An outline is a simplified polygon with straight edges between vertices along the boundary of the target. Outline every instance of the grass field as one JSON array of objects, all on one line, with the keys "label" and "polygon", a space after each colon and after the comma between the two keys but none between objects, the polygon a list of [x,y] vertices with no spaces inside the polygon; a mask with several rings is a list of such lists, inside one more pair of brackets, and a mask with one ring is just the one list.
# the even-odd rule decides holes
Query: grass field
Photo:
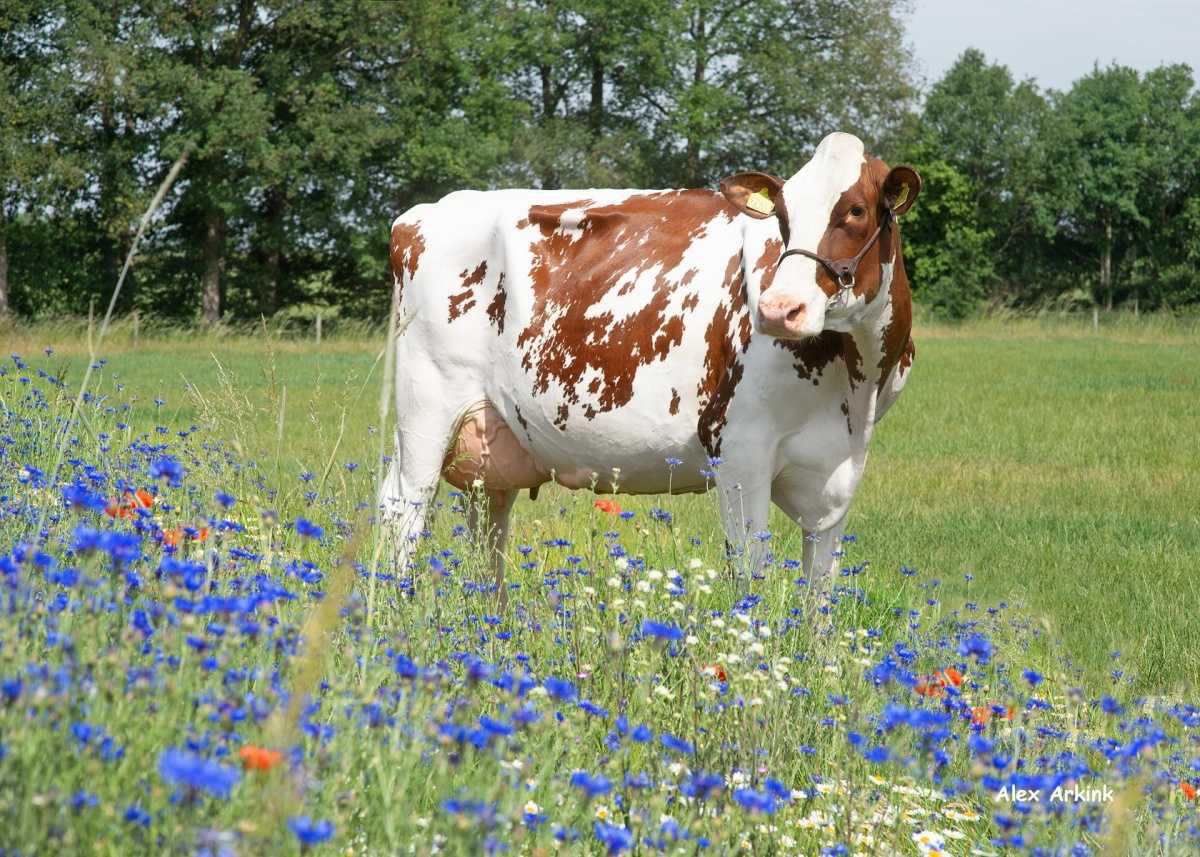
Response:
[{"label": "grass field", "polygon": [[[1200,377],[1200,335],[1151,323],[1127,324],[1104,336],[1055,323],[991,323],[920,330],[915,378],[876,435],[864,484],[852,510],[848,531],[858,537],[852,558],[886,571],[905,564],[941,581],[940,600],[950,609],[969,601],[1010,602],[1057,637],[1070,639],[1069,656],[1095,680],[1110,671],[1110,653],[1119,649],[1141,688],[1155,692],[1189,689],[1200,683],[1200,660],[1186,654],[1200,634]],[[279,460],[292,475],[329,461],[370,463],[379,440],[369,433],[378,419],[379,337],[339,338],[321,343],[242,336],[143,341],[137,346],[118,332],[103,373],[141,401],[135,427],[189,424],[208,416],[219,420],[240,451],[274,463],[281,403],[285,418]],[[68,381],[79,379],[86,355],[78,328],[16,332],[11,350],[32,354],[51,344]],[[680,527],[709,538],[718,533],[712,498],[674,498]],[[562,493],[549,488],[537,503],[521,501],[516,530],[559,502]],[[800,555],[794,529],[778,512],[773,527],[789,555]],[[645,510],[658,500],[632,497],[624,505]],[[346,479],[340,466],[331,478]]]},{"label": "grass field", "polygon": [[[91,486],[108,500],[141,485],[155,492],[153,508],[126,516],[80,511],[99,531],[128,529],[143,540],[133,560],[108,543],[83,545],[56,489],[29,479],[28,464],[50,471],[55,423],[68,401],[49,388],[46,408],[26,401],[38,368],[75,389],[87,361],[82,335],[68,326],[0,330],[5,347],[28,363],[0,378],[9,449],[0,462],[4,550],[30,538],[32,520],[47,520],[47,553],[96,575],[91,595],[14,582],[31,555],[15,552],[8,617],[0,644],[6,703],[0,713],[0,844],[41,854],[43,850],[261,852],[325,847],[325,830],[283,821],[303,814],[332,820],[338,852],[517,850],[734,850],[848,853],[984,853],[1037,846],[1136,853],[1187,837],[1189,776],[1200,664],[1190,649],[1200,627],[1200,342],[1192,329],[1143,321],[1101,330],[1042,321],[918,330],[915,375],[879,431],[848,529],[846,589],[813,621],[785,567],[754,583],[718,573],[721,538],[711,497],[620,498],[632,518],[605,520],[585,496],[552,489],[518,506],[513,539],[516,612],[500,618],[473,581],[484,565],[455,529],[463,500],[446,495],[429,546],[434,580],[396,588],[398,569],[371,580],[373,537],[362,543],[360,505],[372,497],[381,371],[378,337],[336,337],[318,345],[263,336],[110,338],[93,388],[110,398],[90,404],[67,455],[69,473],[82,480],[88,461],[108,476]],[[1115,804],[1063,812],[993,813],[985,793],[1024,774],[1065,777],[1067,756],[1119,791]],[[232,616],[203,619],[170,600],[195,591],[258,593],[260,629],[236,635]],[[290,750],[287,775],[247,767],[230,796],[220,783],[247,744]],[[906,715],[915,737],[897,741],[898,703],[951,714],[931,728]],[[778,558],[800,557],[799,535],[780,518],[773,523]],[[643,747],[613,724],[617,712],[665,737]],[[177,487],[154,477],[158,457],[174,455],[189,473]],[[532,699],[561,725],[515,727]],[[347,551],[362,562],[352,594],[336,558]],[[86,692],[47,689],[66,665]],[[274,579],[310,588],[297,600],[271,595]],[[303,515],[325,528],[318,539],[302,537],[290,523]],[[526,671],[541,696],[493,679]],[[211,527],[212,541],[190,545],[188,525]],[[1178,747],[1142,763],[1144,742]],[[966,683],[927,680],[952,664]],[[232,511],[213,504],[216,489],[238,496]],[[107,759],[102,736],[118,737],[123,755]],[[669,528],[649,520],[653,505],[673,514]],[[190,571],[168,564],[170,556],[199,563]],[[560,672],[574,683],[568,691],[547,677]],[[718,771],[722,787],[700,780],[704,771]],[[463,711],[483,724],[464,734]],[[642,765],[650,786],[629,782]]]}]

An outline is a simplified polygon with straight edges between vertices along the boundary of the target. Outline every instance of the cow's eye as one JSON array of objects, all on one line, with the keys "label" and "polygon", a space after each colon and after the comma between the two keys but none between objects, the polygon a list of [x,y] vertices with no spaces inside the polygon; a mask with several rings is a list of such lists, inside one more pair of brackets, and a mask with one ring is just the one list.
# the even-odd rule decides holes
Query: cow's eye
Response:
[{"label": "cow's eye", "polygon": [[855,205],[850,209],[850,213],[852,217],[858,218],[864,216],[866,212],[864,207],[860,205]]}]

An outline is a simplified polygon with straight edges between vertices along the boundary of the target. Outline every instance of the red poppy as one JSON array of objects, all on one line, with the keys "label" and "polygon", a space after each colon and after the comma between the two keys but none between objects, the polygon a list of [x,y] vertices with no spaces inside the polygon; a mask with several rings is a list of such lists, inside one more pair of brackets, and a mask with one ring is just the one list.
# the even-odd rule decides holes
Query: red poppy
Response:
[{"label": "red poppy", "polygon": [[154,496],[144,489],[138,488],[133,495],[126,494],[131,506],[135,503],[143,508],[151,508],[154,504]]},{"label": "red poppy", "polygon": [[609,515],[619,515],[622,511],[620,505],[614,501],[605,499],[597,499],[594,503],[595,508]]},{"label": "red poppy", "polygon": [[1181,790],[1186,798],[1189,800],[1195,800],[1197,796],[1197,790],[1193,785],[1186,781],[1181,781],[1180,786]]},{"label": "red poppy", "polygon": [[182,536],[182,531],[178,528],[170,530],[164,530],[162,534],[162,541],[164,545],[172,547],[177,547]]},{"label": "red poppy", "polygon": [[936,674],[943,687],[950,685],[957,687],[962,685],[963,679],[963,674],[953,667],[949,667]]},{"label": "red poppy", "polygon": [[971,710],[971,724],[978,726],[983,726],[988,724],[991,718],[993,713],[990,707],[982,707],[973,707]]},{"label": "red poppy", "polygon": [[929,697],[940,697],[943,693],[943,688],[942,684],[931,679],[927,680],[920,680],[914,687],[914,691],[919,695]]},{"label": "red poppy", "polygon": [[727,681],[727,674],[722,665],[718,663],[705,664],[701,671],[714,677],[723,683]]},{"label": "red poppy", "polygon": [[247,745],[241,748],[239,752],[244,768],[250,770],[268,771],[278,763],[282,757],[281,752],[251,745]]},{"label": "red poppy", "polygon": [[209,527],[201,527],[195,537],[192,538],[197,541],[204,541],[208,539],[209,533]]}]

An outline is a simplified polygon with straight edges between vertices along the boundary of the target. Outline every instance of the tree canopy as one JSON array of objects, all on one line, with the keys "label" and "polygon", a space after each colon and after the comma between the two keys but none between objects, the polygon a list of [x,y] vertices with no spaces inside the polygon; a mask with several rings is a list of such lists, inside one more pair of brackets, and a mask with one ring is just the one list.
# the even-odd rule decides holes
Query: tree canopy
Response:
[{"label": "tree canopy", "polygon": [[708,186],[737,169],[763,169],[789,176],[803,164],[822,135],[836,129],[855,132],[888,161],[912,163],[925,177],[925,191],[905,231],[916,298],[937,315],[960,318],[990,303],[1037,305],[1050,302],[1177,308],[1200,303],[1200,105],[1191,69],[1177,64],[1142,73],[1118,65],[1086,71],[1068,92],[1043,91],[972,49],[923,92],[917,84],[901,5],[885,0],[412,0],[399,5],[351,0],[135,0],[0,0],[0,312],[32,317],[81,312],[111,288],[144,208],[173,160],[189,144],[194,154],[142,248],[120,308],[202,323],[313,311],[377,319],[385,312],[387,225],[406,208],[463,187]]}]

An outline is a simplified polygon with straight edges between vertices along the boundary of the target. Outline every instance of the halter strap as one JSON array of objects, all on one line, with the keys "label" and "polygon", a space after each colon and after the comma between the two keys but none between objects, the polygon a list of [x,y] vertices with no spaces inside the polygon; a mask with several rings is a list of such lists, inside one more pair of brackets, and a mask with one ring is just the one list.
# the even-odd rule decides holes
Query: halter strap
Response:
[{"label": "halter strap", "polygon": [[857,268],[866,254],[876,243],[883,229],[891,223],[893,216],[890,206],[885,206],[880,224],[867,242],[854,257],[837,260],[829,260],[814,252],[798,248],[787,249],[778,259],[776,267],[786,258],[791,255],[801,255],[813,260],[822,266],[834,280],[840,290],[854,289]]}]

